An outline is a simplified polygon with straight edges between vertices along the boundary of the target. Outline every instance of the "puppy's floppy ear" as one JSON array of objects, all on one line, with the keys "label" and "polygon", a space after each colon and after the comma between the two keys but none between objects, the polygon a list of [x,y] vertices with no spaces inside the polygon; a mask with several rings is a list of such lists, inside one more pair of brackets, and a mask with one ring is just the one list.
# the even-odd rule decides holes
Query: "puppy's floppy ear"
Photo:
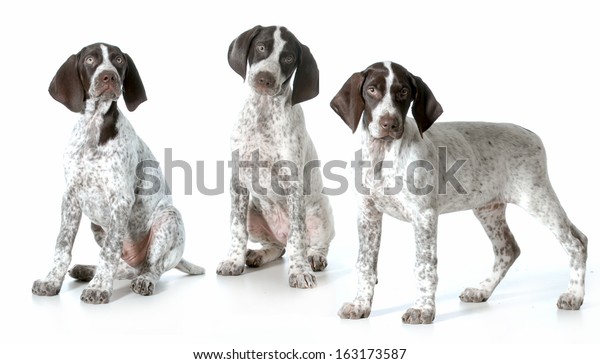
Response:
[{"label": "puppy's floppy ear", "polygon": [[83,88],[78,69],[78,62],[79,56],[74,54],[69,57],[63,64],[56,73],[50,84],[48,91],[53,98],[67,107],[71,111],[79,113],[83,111],[85,107],[85,95],[86,91]]},{"label": "puppy's floppy ear", "polygon": [[418,126],[421,136],[437,119],[443,112],[442,106],[438,103],[429,87],[423,82],[421,78],[410,74],[413,85],[416,90],[411,110],[414,118]]},{"label": "puppy's floppy ear", "polygon": [[343,120],[350,128],[353,134],[356,130],[365,106],[362,96],[362,88],[365,78],[364,72],[357,72],[352,75],[345,83],[337,94],[335,95],[330,104],[332,108]]},{"label": "puppy's floppy ear", "polygon": [[247,61],[250,45],[255,36],[264,28],[258,25],[241,34],[233,40],[229,47],[228,54],[228,62],[231,68],[245,80],[246,75]]},{"label": "puppy's floppy ear", "polygon": [[147,100],[145,89],[137,69],[132,59],[128,54],[124,54],[127,61],[127,68],[123,83],[123,98],[129,111],[133,111],[142,103]]},{"label": "puppy's floppy ear", "polygon": [[292,97],[292,105],[309,100],[317,96],[319,92],[319,71],[315,60],[308,47],[300,43],[299,58],[297,67],[294,79]]}]

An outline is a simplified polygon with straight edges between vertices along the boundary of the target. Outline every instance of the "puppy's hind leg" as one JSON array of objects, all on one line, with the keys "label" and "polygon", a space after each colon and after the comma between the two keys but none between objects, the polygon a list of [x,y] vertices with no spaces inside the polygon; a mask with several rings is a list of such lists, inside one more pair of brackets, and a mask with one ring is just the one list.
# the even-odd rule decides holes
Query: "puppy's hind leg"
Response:
[{"label": "puppy's hind leg", "polygon": [[252,200],[249,205],[247,223],[248,236],[251,241],[262,243],[262,249],[248,249],[246,253],[246,264],[250,267],[259,267],[267,263],[275,260],[283,256],[285,252],[284,243],[277,240],[263,216],[261,211],[257,207]]},{"label": "puppy's hind leg", "polygon": [[538,183],[537,185],[546,186],[541,188],[532,188],[530,194],[530,198],[524,199],[518,204],[532,215],[540,220],[545,226],[549,228],[559,241],[569,257],[570,273],[570,282],[567,291],[560,296],[557,302],[558,309],[573,310],[578,310],[583,303],[585,291],[585,278],[587,254],[587,237],[570,222],[557,197],[549,182],[544,183]]},{"label": "puppy's hind leg", "polygon": [[516,260],[520,254],[520,250],[508,226],[505,217],[506,203],[492,203],[474,210],[475,215],[482,225],[493,245],[493,249],[495,257],[492,274],[479,284],[478,288],[466,288],[460,296],[461,301],[466,302],[483,302],[487,301],[496,287],[504,277],[509,269]]},{"label": "puppy's hind leg", "polygon": [[[77,280],[84,282],[88,282],[92,280],[96,272],[96,265],[74,265],[69,271],[69,276]],[[131,280],[137,277],[139,273],[139,270],[130,266],[124,261],[121,259],[119,263],[115,277],[117,279],[127,279]]]},{"label": "puppy's hind leg", "polygon": [[267,263],[275,260],[281,257],[285,254],[285,248],[279,244],[269,244],[263,242],[262,244],[263,248],[256,250],[252,249],[248,249],[246,255],[246,264],[250,267],[259,267]]},{"label": "puppy's hind leg", "polygon": [[147,255],[145,260],[140,268],[140,273],[136,278],[132,280],[130,287],[132,291],[144,296],[153,295],[156,284],[163,273],[173,268],[176,268],[189,274],[202,274],[205,270],[182,259],[185,236],[183,222],[179,213],[175,208],[169,207],[159,212],[154,219],[149,238]]},{"label": "puppy's hind leg", "polygon": [[72,267],[68,272],[69,276],[77,280],[84,282],[88,282],[92,280],[95,274],[96,270],[96,265],[83,265],[77,264]]},{"label": "puppy's hind leg", "polygon": [[[88,282],[92,280],[96,272],[96,265],[87,265],[75,264],[68,272],[69,276],[77,280],[84,282]],[[133,279],[139,274],[138,270],[130,266],[124,261],[121,259],[117,268],[116,279]],[[91,229],[98,246],[103,246],[106,235],[104,230],[101,226],[91,223]]]},{"label": "puppy's hind leg", "polygon": [[[95,274],[96,270],[96,265],[87,265],[75,264],[68,272],[69,276],[77,280],[84,282],[88,282],[92,280]],[[103,246],[106,235],[104,229],[100,226],[91,222],[91,229],[95,240],[97,244],[101,247]]]}]

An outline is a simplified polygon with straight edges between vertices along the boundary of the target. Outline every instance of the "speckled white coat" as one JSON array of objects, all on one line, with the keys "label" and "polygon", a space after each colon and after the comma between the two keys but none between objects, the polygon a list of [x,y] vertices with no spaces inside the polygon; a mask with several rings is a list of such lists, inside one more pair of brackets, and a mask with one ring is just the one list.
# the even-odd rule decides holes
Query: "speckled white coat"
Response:
[{"label": "speckled white coat", "polygon": [[[562,309],[579,309],[583,301],[588,239],[569,221],[552,188],[547,173],[545,152],[541,140],[532,132],[516,125],[475,122],[438,123],[429,127],[441,112],[441,108],[427,87],[411,81],[417,78],[400,66],[387,62],[373,65],[361,73],[353,76],[355,82],[361,76],[361,87],[374,95],[374,100],[366,92],[348,90],[358,83],[348,81],[332,102],[332,106],[351,127],[359,122],[352,119],[349,105],[362,100],[347,100],[352,94],[364,100],[364,118],[361,126],[363,158],[371,163],[371,167],[363,169],[362,182],[368,193],[360,194],[358,208],[358,227],[360,247],[357,265],[358,275],[358,291],[353,302],[344,304],[338,314],[343,318],[360,318],[369,316],[377,277],[377,260],[381,236],[382,215],[386,214],[412,224],[415,232],[416,250],[415,272],[417,280],[418,296],[415,303],[403,316],[403,321],[412,324],[430,324],[435,316],[435,293],[438,281],[436,247],[438,214],[472,209],[493,243],[495,259],[491,275],[482,281],[478,287],[465,289],[459,298],[466,302],[482,302],[487,300],[521,252],[506,223],[505,214],[506,204],[513,203],[520,206],[537,218],[553,232],[569,256],[571,272],[567,291],[558,298],[557,306]],[[426,109],[434,115],[421,121],[406,117],[407,105],[415,99],[406,96],[429,94],[429,104]],[[376,167],[380,161],[388,161],[387,167]],[[418,112],[413,101],[413,115]],[[409,90],[401,94],[403,87]]]}]

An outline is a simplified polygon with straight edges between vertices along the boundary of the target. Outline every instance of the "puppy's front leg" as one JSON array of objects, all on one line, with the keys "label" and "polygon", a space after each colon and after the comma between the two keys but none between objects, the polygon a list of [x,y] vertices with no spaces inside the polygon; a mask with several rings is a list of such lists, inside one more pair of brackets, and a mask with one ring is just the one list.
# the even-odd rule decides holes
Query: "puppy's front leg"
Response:
[{"label": "puppy's front leg", "polygon": [[358,274],[358,289],[357,294],[353,302],[344,304],[337,314],[342,318],[349,319],[356,319],[365,318],[370,315],[375,286],[377,282],[377,262],[381,239],[382,221],[383,214],[375,208],[375,204],[369,196],[363,196],[359,206],[358,219],[359,253],[356,266]]},{"label": "puppy's front leg", "polygon": [[222,275],[231,276],[240,275],[244,271],[247,248],[248,238],[247,221],[249,201],[249,192],[245,189],[232,176],[231,191],[231,213],[230,218],[231,240],[231,245],[227,259],[221,261],[217,267],[217,274]]},{"label": "puppy's front leg", "polygon": [[290,230],[287,242],[289,254],[289,286],[297,288],[312,288],[316,287],[316,279],[308,262],[307,253],[307,242],[306,217],[305,198],[303,194],[303,189],[301,185],[289,186],[287,198],[288,211],[290,222]]},{"label": "puppy's front leg", "polygon": [[100,252],[100,259],[94,277],[83,291],[81,295],[81,301],[93,304],[101,304],[108,303],[113,290],[113,283],[117,269],[123,250],[123,240],[126,234],[127,225],[133,204],[135,200],[133,196],[125,197],[117,193],[117,197],[112,199],[110,206],[113,206],[105,240]]},{"label": "puppy's front leg", "polygon": [[82,215],[82,212],[74,193],[70,190],[66,191],[63,197],[61,211],[61,226],[55,247],[54,264],[52,269],[45,278],[41,279],[35,281],[32,288],[32,293],[36,295],[45,296],[50,296],[57,295],[60,291],[65,276],[68,270],[72,257],[71,253]]},{"label": "puppy's front leg", "polygon": [[415,231],[416,253],[416,258],[414,271],[416,276],[419,296],[415,303],[402,317],[403,323],[416,324],[431,324],[435,317],[435,293],[437,286],[438,279],[437,274],[437,229],[438,213],[432,210],[427,210],[416,213],[414,218],[413,225]]}]

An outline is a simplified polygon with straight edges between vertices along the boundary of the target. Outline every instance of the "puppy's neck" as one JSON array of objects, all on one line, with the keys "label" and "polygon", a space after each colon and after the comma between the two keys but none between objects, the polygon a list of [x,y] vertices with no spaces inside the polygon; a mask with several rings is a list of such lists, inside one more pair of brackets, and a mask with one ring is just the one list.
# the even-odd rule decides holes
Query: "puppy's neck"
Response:
[{"label": "puppy's neck", "polygon": [[364,121],[361,129],[362,147],[362,157],[365,161],[369,161],[370,169],[367,171],[367,175],[377,179],[381,178],[382,169],[384,165],[395,170],[401,170],[403,166],[408,165],[415,157],[414,153],[410,151],[415,148],[415,143],[423,143],[422,139],[415,124],[410,122],[406,122],[403,135],[399,139],[383,138],[374,138],[370,133]]},{"label": "puppy's neck", "polygon": [[101,116],[107,113],[107,112],[114,102],[111,100],[89,98],[86,100],[84,112],[86,119],[90,119],[95,116]]},{"label": "puppy's neck", "polygon": [[117,105],[117,101],[107,100],[101,100],[87,99],[83,120],[84,125],[82,125],[85,131],[85,135],[86,143],[89,148],[95,148],[103,145],[115,138],[118,132],[117,123],[119,116],[119,111]]},{"label": "puppy's neck", "polygon": [[248,102],[254,104],[258,109],[263,108],[268,110],[283,109],[287,107],[291,107],[291,97],[292,95],[291,88],[288,82],[283,85],[278,93],[274,95],[268,95],[260,93],[250,87],[250,93],[248,98]]},{"label": "puppy's neck", "polygon": [[369,129],[364,120],[361,124],[361,134],[363,150],[363,156],[374,164],[386,160],[397,161],[402,153],[409,149],[416,143],[422,143],[422,139],[415,123],[411,118],[408,118],[404,123],[404,133],[399,139],[381,138],[375,138],[370,134]]},{"label": "puppy's neck", "polygon": [[[303,122],[299,119],[294,125],[290,124],[290,118],[292,113],[291,102],[291,89],[288,87],[277,94],[272,96],[261,94],[253,90],[250,93],[243,110],[241,120],[247,125],[242,129],[248,131],[253,130],[257,133],[262,133],[271,134],[277,130],[285,130],[294,129],[300,127]],[[297,109],[296,112],[302,112]]]},{"label": "puppy's neck", "polygon": [[363,150],[363,158],[364,158],[372,163],[371,165],[375,165],[385,159],[387,154],[401,143],[401,139],[395,140],[391,139],[387,139],[375,138],[371,135],[366,125],[367,124],[363,122],[364,127],[361,128],[361,135]]}]

